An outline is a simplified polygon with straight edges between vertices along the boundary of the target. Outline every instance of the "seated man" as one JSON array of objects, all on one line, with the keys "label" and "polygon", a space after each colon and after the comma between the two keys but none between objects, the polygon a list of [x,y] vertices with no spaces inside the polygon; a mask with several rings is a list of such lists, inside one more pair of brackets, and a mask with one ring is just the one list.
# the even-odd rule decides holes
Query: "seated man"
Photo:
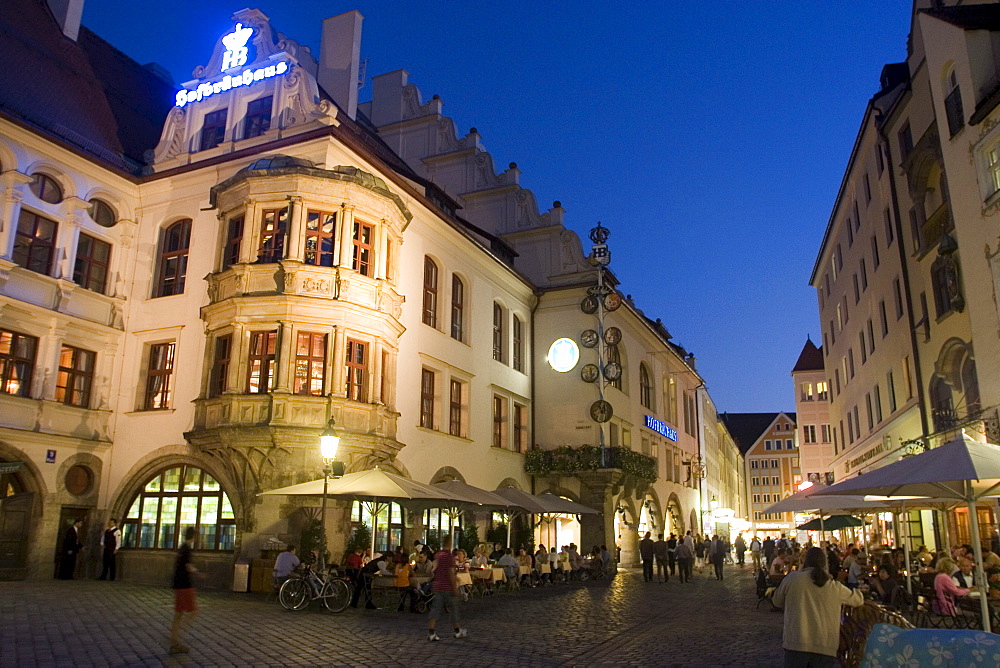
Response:
[{"label": "seated man", "polygon": [[[425,553],[421,552],[417,554],[416,562],[412,565],[411,575],[416,578],[432,578],[434,573],[433,562],[428,559]],[[419,585],[419,589],[425,594],[429,594],[431,590],[431,581],[427,580]]]},{"label": "seated man", "polygon": [[957,587],[969,589],[974,588],[973,561],[965,557],[958,559],[956,570],[952,574],[952,580]]},{"label": "seated man", "polygon": [[289,544],[285,550],[279,554],[276,560],[273,571],[273,578],[276,585],[279,586],[286,581],[295,568],[300,564],[300,560],[296,554],[296,545]]},{"label": "seated man", "polygon": [[496,565],[503,568],[507,579],[509,581],[517,578],[518,570],[518,563],[514,556],[513,556],[511,548],[506,548],[502,556],[497,561]]}]

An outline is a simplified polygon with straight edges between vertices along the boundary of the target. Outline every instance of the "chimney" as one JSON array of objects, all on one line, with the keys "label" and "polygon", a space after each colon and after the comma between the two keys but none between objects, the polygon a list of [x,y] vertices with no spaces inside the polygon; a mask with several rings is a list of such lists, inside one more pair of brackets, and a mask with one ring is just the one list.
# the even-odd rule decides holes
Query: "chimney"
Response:
[{"label": "chimney", "polygon": [[46,0],[51,12],[65,35],[74,41],[77,41],[81,22],[84,0]]},{"label": "chimney", "polygon": [[351,119],[355,119],[358,101],[361,31],[363,17],[356,9],[340,15],[326,19],[322,23],[322,38],[317,79],[319,84],[347,114]]}]

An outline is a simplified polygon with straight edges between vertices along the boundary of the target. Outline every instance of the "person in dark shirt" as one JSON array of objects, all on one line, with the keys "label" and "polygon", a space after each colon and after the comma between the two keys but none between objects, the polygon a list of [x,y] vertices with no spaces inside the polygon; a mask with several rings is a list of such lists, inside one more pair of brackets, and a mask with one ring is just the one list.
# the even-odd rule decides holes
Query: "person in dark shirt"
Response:
[{"label": "person in dark shirt", "polygon": [[182,628],[186,628],[196,616],[198,611],[195,590],[193,586],[192,578],[198,571],[191,562],[191,558],[196,536],[196,531],[195,527],[190,526],[185,529],[183,542],[176,556],[173,583],[175,602],[175,610],[171,630],[170,654],[189,652],[189,648],[181,643],[179,638]]},{"label": "person in dark shirt", "polygon": [[645,582],[651,582],[653,578],[655,549],[654,542],[651,538],[651,532],[647,531],[643,539],[639,541],[639,548],[643,571],[643,578]]},{"label": "person in dark shirt", "polygon": [[675,534],[671,533],[667,541],[668,559],[668,563],[669,573],[671,576],[675,575],[677,562],[676,555],[677,539]]},{"label": "person in dark shirt", "polygon": [[878,568],[877,577],[870,580],[871,584],[877,592],[881,603],[885,605],[892,605],[895,592],[899,587],[896,568],[891,564],[881,564]]},{"label": "person in dark shirt", "polygon": [[489,555],[489,559],[491,563],[496,563],[505,553],[503,546],[499,543],[496,543],[494,551]]},{"label": "person in dark shirt", "polygon": [[66,580],[73,579],[76,568],[77,558],[78,554],[84,547],[81,540],[81,532],[83,523],[83,519],[76,519],[65,533],[62,545],[62,552],[59,564],[59,578]]}]

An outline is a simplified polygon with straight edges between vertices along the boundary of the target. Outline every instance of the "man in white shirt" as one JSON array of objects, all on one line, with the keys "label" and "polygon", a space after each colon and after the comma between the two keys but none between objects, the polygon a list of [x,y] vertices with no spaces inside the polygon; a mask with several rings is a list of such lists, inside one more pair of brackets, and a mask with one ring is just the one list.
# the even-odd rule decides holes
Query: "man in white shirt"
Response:
[{"label": "man in white shirt", "polygon": [[111,518],[108,523],[108,527],[102,535],[100,542],[102,549],[102,572],[99,578],[101,580],[109,579],[114,582],[116,575],[116,556],[121,543],[121,532],[117,525],[117,519]]}]

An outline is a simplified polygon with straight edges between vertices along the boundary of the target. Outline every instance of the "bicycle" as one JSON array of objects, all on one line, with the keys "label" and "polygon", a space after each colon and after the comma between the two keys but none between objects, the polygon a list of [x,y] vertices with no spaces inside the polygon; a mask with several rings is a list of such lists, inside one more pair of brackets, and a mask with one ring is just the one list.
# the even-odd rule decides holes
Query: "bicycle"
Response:
[{"label": "bicycle", "polygon": [[325,608],[331,612],[338,613],[344,610],[350,603],[354,591],[349,581],[338,575],[334,567],[329,567],[326,577],[316,572],[307,564],[301,564],[279,588],[278,599],[283,608],[290,611],[301,611],[306,609],[312,601],[320,599]]}]

